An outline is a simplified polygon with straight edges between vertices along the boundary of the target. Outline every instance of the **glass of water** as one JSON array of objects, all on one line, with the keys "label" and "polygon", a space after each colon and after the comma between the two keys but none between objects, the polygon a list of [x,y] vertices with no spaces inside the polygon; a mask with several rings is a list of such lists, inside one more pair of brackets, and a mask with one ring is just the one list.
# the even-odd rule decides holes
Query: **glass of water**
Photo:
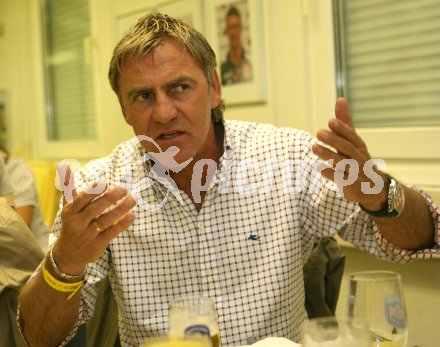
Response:
[{"label": "glass of water", "polygon": [[210,339],[212,347],[221,347],[220,337],[215,304],[212,300],[206,297],[192,296],[175,299],[171,302],[169,308],[169,336],[175,338],[180,338],[194,336],[208,337]]},{"label": "glass of water", "polygon": [[353,325],[351,320],[347,317],[342,318],[330,317],[323,317],[319,318],[315,318],[305,322],[303,329],[303,334],[302,347],[370,347],[369,341],[369,334],[366,323],[362,324]]},{"label": "glass of water", "polygon": [[401,277],[398,273],[386,271],[366,271],[351,274],[349,278],[349,295],[348,314],[354,323],[358,320],[366,321],[370,330],[372,347],[406,347],[408,338],[407,317],[406,310],[401,281]]}]

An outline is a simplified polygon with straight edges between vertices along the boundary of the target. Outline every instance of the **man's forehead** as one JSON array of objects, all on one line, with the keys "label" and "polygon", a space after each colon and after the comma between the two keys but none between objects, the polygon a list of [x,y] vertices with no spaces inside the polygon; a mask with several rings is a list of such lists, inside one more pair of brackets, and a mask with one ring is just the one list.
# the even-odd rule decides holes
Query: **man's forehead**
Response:
[{"label": "man's forehead", "polygon": [[164,42],[157,46],[149,48],[147,48],[143,51],[135,52],[127,56],[126,60],[122,66],[121,71],[125,68],[135,65],[139,66],[148,63],[155,63],[159,59],[163,64],[163,62],[176,60],[180,61],[185,58],[195,61],[194,57],[190,53],[187,49],[176,42],[170,40]]}]

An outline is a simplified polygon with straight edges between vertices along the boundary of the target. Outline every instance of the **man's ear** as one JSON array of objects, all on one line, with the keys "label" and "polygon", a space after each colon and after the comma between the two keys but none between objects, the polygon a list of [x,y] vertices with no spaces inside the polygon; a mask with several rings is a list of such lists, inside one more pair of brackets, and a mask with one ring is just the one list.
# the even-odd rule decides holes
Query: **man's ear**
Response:
[{"label": "man's ear", "polygon": [[221,100],[221,85],[217,69],[214,69],[213,78],[212,77],[211,88],[211,109],[213,109],[217,107]]},{"label": "man's ear", "polygon": [[124,107],[123,102],[120,96],[118,96],[118,100],[121,108],[122,113],[124,117],[125,122],[129,125],[132,126],[131,120],[129,116],[127,115]]}]

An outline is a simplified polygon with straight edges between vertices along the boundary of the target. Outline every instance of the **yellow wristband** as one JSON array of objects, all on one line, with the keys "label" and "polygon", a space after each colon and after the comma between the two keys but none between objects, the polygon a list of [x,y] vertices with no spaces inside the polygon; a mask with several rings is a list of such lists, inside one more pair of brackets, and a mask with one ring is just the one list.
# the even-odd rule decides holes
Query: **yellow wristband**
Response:
[{"label": "yellow wristband", "polygon": [[78,291],[84,284],[84,282],[82,281],[71,283],[62,282],[58,280],[54,277],[52,275],[46,268],[43,261],[42,267],[43,275],[45,281],[49,286],[57,291],[61,292],[72,293],[68,296],[68,300],[70,300]]}]

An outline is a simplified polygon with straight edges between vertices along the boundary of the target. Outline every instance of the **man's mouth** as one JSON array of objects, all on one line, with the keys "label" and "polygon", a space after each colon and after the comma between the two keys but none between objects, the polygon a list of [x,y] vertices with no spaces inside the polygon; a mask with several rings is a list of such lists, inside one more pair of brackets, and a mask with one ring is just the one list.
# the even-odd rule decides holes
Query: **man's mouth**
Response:
[{"label": "man's mouth", "polygon": [[173,132],[172,132],[161,134],[159,137],[159,139],[171,139],[176,137],[182,134],[181,132],[177,131]]}]

